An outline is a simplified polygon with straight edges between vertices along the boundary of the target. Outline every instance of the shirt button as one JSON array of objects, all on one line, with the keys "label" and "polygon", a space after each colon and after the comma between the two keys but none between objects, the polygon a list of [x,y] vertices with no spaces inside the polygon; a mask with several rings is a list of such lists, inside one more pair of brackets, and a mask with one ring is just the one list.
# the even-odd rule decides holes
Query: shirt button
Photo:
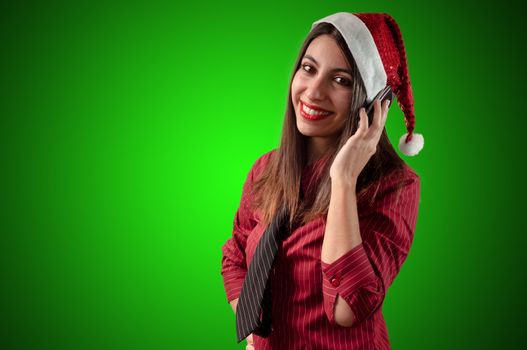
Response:
[{"label": "shirt button", "polygon": [[338,287],[340,284],[340,279],[336,278],[338,277],[333,277],[330,281],[330,282],[334,287]]}]

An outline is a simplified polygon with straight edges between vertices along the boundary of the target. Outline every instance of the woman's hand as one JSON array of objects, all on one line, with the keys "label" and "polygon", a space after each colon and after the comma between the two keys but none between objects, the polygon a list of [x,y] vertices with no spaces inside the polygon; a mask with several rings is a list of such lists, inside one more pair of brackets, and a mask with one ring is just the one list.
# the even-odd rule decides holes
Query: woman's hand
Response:
[{"label": "woman's hand", "polygon": [[246,350],[254,350],[253,340],[253,336],[252,333],[246,338],[247,342]]},{"label": "woman's hand", "polygon": [[359,127],[355,133],[351,136],[337,154],[330,168],[330,175],[332,182],[335,182],[352,185],[356,185],[357,178],[371,157],[376,151],[387,117],[390,101],[386,100],[381,107],[380,99],[375,99],[374,104],[374,114],[371,127],[368,124],[368,117],[364,108],[360,108],[360,122]]}]

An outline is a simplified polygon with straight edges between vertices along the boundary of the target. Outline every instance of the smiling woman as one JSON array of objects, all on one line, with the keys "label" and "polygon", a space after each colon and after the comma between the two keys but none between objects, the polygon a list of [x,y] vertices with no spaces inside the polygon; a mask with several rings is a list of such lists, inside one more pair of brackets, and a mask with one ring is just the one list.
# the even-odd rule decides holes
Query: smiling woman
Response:
[{"label": "smiling woman", "polygon": [[315,151],[324,152],[341,132],[348,118],[354,89],[351,84],[353,73],[344,54],[333,37],[329,35],[321,35],[314,39],[309,46],[301,62],[301,67],[296,72],[292,81],[291,94],[296,117],[296,125],[301,134],[308,137],[309,154],[316,158],[322,156]]},{"label": "smiling woman", "polygon": [[[405,53],[398,26],[389,15],[337,13],[315,22],[299,53],[292,76],[280,147],[261,156],[253,166],[244,185],[241,202],[234,221],[233,236],[223,245],[222,270],[227,298],[236,313],[236,328],[239,342],[247,337],[249,349],[390,349],[388,334],[381,309],[385,294],[409,253],[415,230],[420,192],[419,176],[401,159],[393,147],[384,129],[390,101],[381,102],[373,98],[388,84],[393,90],[404,113],[408,134],[404,135],[403,147],[423,139],[413,132],[415,121]],[[374,114],[370,126],[364,105],[374,102]]]}]

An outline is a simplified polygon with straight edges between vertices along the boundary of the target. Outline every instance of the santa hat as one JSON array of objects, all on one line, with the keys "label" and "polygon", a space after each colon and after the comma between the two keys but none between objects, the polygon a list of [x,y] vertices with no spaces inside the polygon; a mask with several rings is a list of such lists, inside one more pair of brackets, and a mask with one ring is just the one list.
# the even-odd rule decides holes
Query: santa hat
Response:
[{"label": "santa hat", "polygon": [[365,86],[367,97],[366,102],[371,103],[375,97],[385,86],[389,85],[397,98],[397,102],[404,114],[407,133],[400,138],[399,148],[404,155],[411,156],[418,154],[424,145],[423,135],[414,133],[415,121],[413,97],[408,71],[406,55],[402,37],[399,27],[393,18],[385,13],[350,13],[340,12],[323,18],[313,23],[312,30],[318,23],[330,23],[340,32],[357,64],[360,74]]}]

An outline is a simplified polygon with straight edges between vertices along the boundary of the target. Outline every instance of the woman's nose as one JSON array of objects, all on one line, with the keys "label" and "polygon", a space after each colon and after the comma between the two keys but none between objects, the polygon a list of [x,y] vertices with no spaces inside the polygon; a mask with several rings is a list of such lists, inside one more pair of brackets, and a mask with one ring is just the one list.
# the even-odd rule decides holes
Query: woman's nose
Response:
[{"label": "woman's nose", "polygon": [[315,78],[310,81],[308,85],[307,93],[307,97],[312,100],[320,100],[324,98],[326,94],[324,83],[323,79],[319,78]]}]

